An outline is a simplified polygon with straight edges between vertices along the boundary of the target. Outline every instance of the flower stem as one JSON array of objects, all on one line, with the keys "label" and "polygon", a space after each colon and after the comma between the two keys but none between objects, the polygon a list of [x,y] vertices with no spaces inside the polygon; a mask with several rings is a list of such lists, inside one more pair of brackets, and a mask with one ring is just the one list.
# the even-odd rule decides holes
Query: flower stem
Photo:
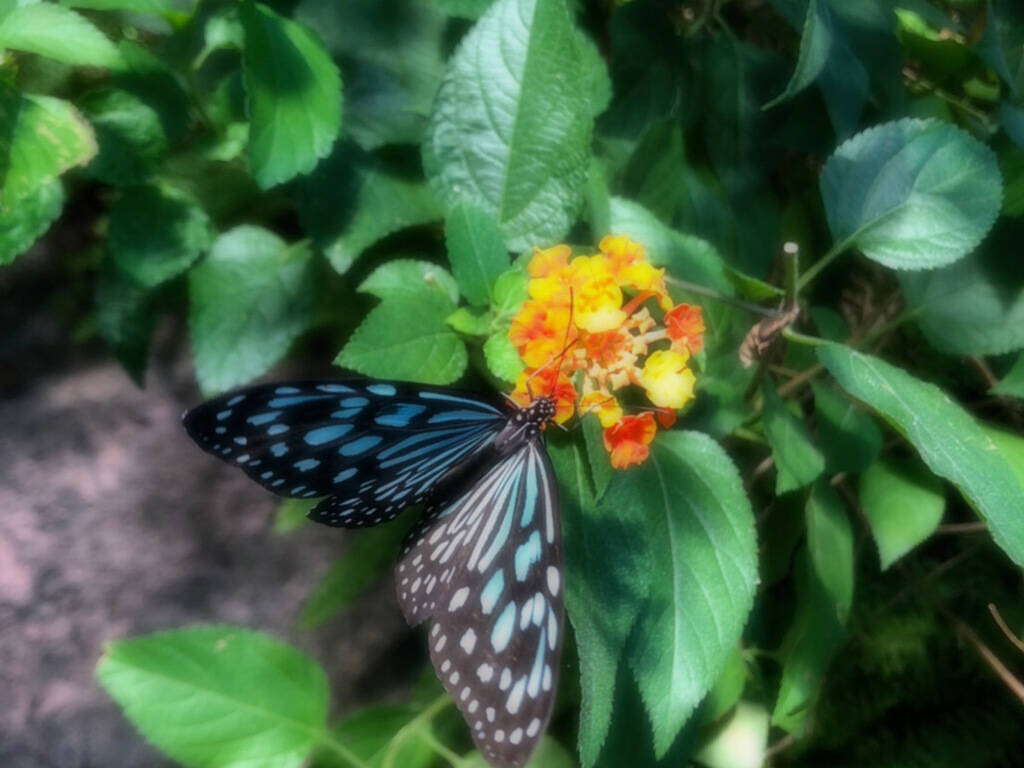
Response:
[{"label": "flower stem", "polygon": [[805,288],[814,280],[816,276],[841,254],[846,250],[849,244],[849,239],[836,244],[820,259],[809,267],[797,281],[797,290],[799,291]]},{"label": "flower stem", "polygon": [[745,310],[753,313],[769,317],[777,317],[779,312],[737,299],[710,288],[675,278],[666,276],[666,282],[684,290],[722,302]]}]

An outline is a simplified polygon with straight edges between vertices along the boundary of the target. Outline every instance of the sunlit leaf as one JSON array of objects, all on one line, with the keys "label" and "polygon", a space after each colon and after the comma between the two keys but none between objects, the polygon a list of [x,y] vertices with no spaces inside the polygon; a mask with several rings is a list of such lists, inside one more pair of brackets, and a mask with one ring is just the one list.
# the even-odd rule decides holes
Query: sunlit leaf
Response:
[{"label": "sunlit leaf", "polygon": [[741,702],[726,722],[722,724],[708,743],[702,747],[695,757],[695,762],[708,768],[761,768],[764,764],[770,724],[769,714],[762,706],[746,702]]},{"label": "sunlit leaf", "polygon": [[777,471],[776,493],[781,494],[806,486],[815,480],[824,470],[825,462],[821,453],[812,442],[802,422],[781,400],[772,387],[767,385],[763,387],[764,403],[763,421],[765,434],[771,447]]},{"label": "sunlit leaf", "polygon": [[212,627],[165,632],[114,643],[107,649],[96,670],[98,680],[147,739],[179,763],[198,768],[299,768],[324,731],[328,700],[327,682],[323,671],[307,656],[262,634],[232,627]]},{"label": "sunlit leaf", "polygon": [[840,146],[825,165],[821,178],[821,190],[828,219],[837,247],[857,247],[870,258],[892,268],[912,270],[929,269],[949,264],[965,256],[981,241],[996,219],[1002,198],[1002,184],[995,156],[986,146],[953,125],[931,121],[903,120],[880,125],[862,132]]},{"label": "sunlit leaf", "polygon": [[124,62],[117,48],[101,31],[82,15],[64,6],[49,2],[20,4],[0,20],[0,50],[5,48],[43,55],[68,64],[116,69],[122,66]]},{"label": "sunlit leaf", "polygon": [[823,587],[831,597],[840,623],[846,623],[852,603],[854,588],[854,544],[852,527],[842,501],[834,489],[826,483],[818,482],[814,486],[807,502],[806,513],[807,547],[813,566]]},{"label": "sunlit leaf", "polygon": [[979,514],[985,519],[996,542],[1014,562],[1024,565],[1024,498],[1021,486],[1008,464],[970,415],[934,385],[923,382],[879,359],[836,344],[828,344],[817,348],[818,357],[845,390],[880,413],[914,446],[932,471],[956,485]]},{"label": "sunlit leaf", "polygon": [[61,213],[65,200],[63,185],[59,180],[53,179],[40,185],[33,191],[22,196],[17,206],[0,213],[0,265],[9,264],[19,255],[30,248],[35,241],[47,231],[52,223]]},{"label": "sunlit leaf", "polygon": [[878,549],[882,570],[887,568],[930,536],[940,523],[945,509],[945,500],[941,482],[934,476],[909,463],[887,460],[874,463],[861,476],[859,486],[859,501]]},{"label": "sunlit leaf", "polygon": [[268,188],[313,169],[319,160],[328,154],[340,131],[342,107],[341,80],[337,68],[315,35],[303,26],[281,16],[263,4],[246,0],[241,7],[240,18],[245,31],[244,76],[250,121],[249,154],[252,172],[261,187]]},{"label": "sunlit leaf", "polygon": [[459,203],[450,212],[446,220],[445,234],[450,264],[462,294],[472,305],[484,306],[494,300],[494,284],[498,276],[509,268],[510,262],[503,235],[492,216],[481,208],[469,203]]},{"label": "sunlit leaf", "polygon": [[415,299],[424,294],[436,294],[447,297],[454,303],[458,301],[458,287],[455,280],[449,272],[435,263],[405,259],[396,259],[387,262],[376,269],[361,283],[358,290],[375,296],[381,299],[401,299],[409,301],[412,307]]}]

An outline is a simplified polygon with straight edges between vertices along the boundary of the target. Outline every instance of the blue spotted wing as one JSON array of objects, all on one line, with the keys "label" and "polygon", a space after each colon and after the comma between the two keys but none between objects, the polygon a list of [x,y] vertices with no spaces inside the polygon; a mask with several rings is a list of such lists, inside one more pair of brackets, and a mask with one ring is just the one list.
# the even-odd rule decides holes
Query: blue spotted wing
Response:
[{"label": "blue spotted wing", "polygon": [[217,397],[187,412],[182,419],[190,436],[208,452],[243,469],[252,479],[281,496],[305,498],[325,496],[309,516],[314,520],[333,526],[360,527],[392,519],[406,506],[424,501],[442,478],[484,453],[507,417],[500,408],[484,399],[441,388],[382,381],[338,381],[262,385]]},{"label": "blue spotted wing", "polygon": [[561,554],[555,475],[539,439],[530,440],[498,462],[452,500],[433,507],[409,536],[396,572],[396,587],[402,611],[410,625],[430,619],[429,649],[436,671],[465,718],[479,749],[492,764],[514,767],[524,765],[536,746],[551,714],[563,626],[563,601],[561,593]]}]

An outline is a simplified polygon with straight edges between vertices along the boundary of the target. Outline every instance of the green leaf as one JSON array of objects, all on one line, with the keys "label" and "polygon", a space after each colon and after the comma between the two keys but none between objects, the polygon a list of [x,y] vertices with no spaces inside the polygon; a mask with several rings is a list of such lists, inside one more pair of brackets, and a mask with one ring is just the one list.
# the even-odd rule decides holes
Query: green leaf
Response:
[{"label": "green leaf", "polygon": [[996,394],[1013,396],[1019,398],[1024,399],[1024,353],[1021,353],[1017,358],[1013,366],[1000,381],[991,391]]},{"label": "green leaf", "polygon": [[764,106],[766,109],[787,101],[817,80],[827,65],[833,45],[834,32],[832,13],[825,0],[810,0],[807,7],[796,67],[784,91]]},{"label": "green leaf", "polygon": [[549,442],[549,451],[559,479],[566,574],[566,608],[574,630],[580,662],[580,680],[582,699],[578,745],[583,765],[592,766],[597,760],[611,724],[616,676],[630,633],[644,603],[650,579],[647,566],[647,551],[643,533],[644,520],[641,508],[633,502],[638,482],[629,475],[620,472],[602,503],[596,503],[585,452],[577,440],[562,438]]},{"label": "green leaf", "polygon": [[663,221],[671,221],[684,188],[679,183],[679,177],[686,167],[681,126],[677,119],[669,119],[654,124],[646,131],[631,154],[624,170],[621,185],[626,197],[645,207]]},{"label": "green leaf", "polygon": [[811,706],[819,691],[832,655],[844,641],[845,631],[840,621],[833,598],[824,587],[805,550],[801,548],[796,561],[797,612],[780,649],[784,659],[780,686],[771,722],[792,734],[802,735]]},{"label": "green leaf", "polygon": [[907,300],[908,309],[915,312],[915,320],[933,347],[947,354],[979,355],[1000,354],[1024,348],[1024,260],[1007,256],[1018,249],[1024,227],[1015,221],[999,225],[992,237],[974,253],[949,267],[917,274],[901,275],[901,281]]},{"label": "green leaf", "polygon": [[250,124],[249,155],[252,172],[261,188],[265,189],[312,170],[319,160],[328,154],[340,131],[342,102],[341,81],[338,70],[315,35],[303,26],[279,15],[263,4],[246,0],[241,7],[240,17],[245,33],[243,68]]},{"label": "green leaf", "polygon": [[115,88],[108,88],[89,95],[82,102],[83,112],[93,125],[99,150],[89,167],[89,172],[100,181],[115,185],[137,184],[148,179],[168,150],[168,141],[158,112],[133,93]]},{"label": "green leaf", "polygon": [[436,4],[447,14],[451,16],[473,20],[478,19],[487,9],[493,2],[493,0],[435,0]]},{"label": "green leaf", "polygon": [[764,764],[770,726],[769,713],[760,705],[741,701],[730,717],[694,757],[696,762],[708,768],[756,768]]},{"label": "green leaf", "polygon": [[299,204],[299,211],[303,226],[326,255],[337,272],[343,275],[366,249],[391,234],[405,228],[435,221],[442,217],[436,197],[422,180],[403,176],[376,164],[346,148],[341,148],[326,160],[302,183]]},{"label": "green leaf", "polygon": [[48,2],[18,5],[0,21],[0,50],[5,48],[43,55],[71,65],[101,67],[116,69],[123,66],[124,62],[116,46],[84,16],[64,6]]},{"label": "green leaf", "polygon": [[303,527],[310,522],[307,516],[314,506],[319,503],[320,499],[301,499],[289,498],[281,501],[275,512],[273,530],[275,534],[282,535],[290,533]]},{"label": "green leaf", "polygon": [[736,705],[743,693],[747,679],[747,666],[742,653],[737,648],[729,657],[722,671],[701,706],[701,713],[704,723],[713,723],[732,709]]},{"label": "green leaf", "polygon": [[414,306],[404,300],[385,300],[368,314],[335,359],[335,364],[368,376],[443,385],[452,383],[462,375],[467,364],[467,351],[463,342],[445,321],[456,307],[450,298],[439,293],[423,293],[418,295]]},{"label": "green leaf", "polygon": [[465,307],[460,307],[446,319],[447,324],[454,330],[463,335],[480,337],[488,334],[493,324],[493,315],[487,310],[475,312]]},{"label": "green leaf", "polygon": [[22,199],[44,195],[40,188],[49,185],[69,168],[86,164],[97,151],[91,127],[69,102],[46,96],[24,96],[0,83],[0,172],[3,176],[3,183],[0,187],[0,221],[10,221]]},{"label": "green leaf", "polygon": [[152,287],[168,280],[183,272],[210,246],[212,239],[212,225],[204,211],[188,196],[170,187],[141,186],[125,189],[119,200],[111,207],[108,237],[108,245],[115,262],[128,274],[144,286]]},{"label": "green leaf", "polygon": [[1021,69],[1023,62],[1021,51],[1021,24],[1024,19],[1017,4],[1009,0],[987,0],[983,35],[976,48],[978,55],[1007,85],[1012,93],[1019,94],[1024,88],[1024,73]]},{"label": "green leaf", "polygon": [[96,286],[97,321],[99,333],[121,364],[136,383],[141,386],[144,380],[150,342],[156,323],[155,293],[152,289],[137,282],[130,274],[119,268],[112,258],[104,261]]},{"label": "green leaf", "polygon": [[493,309],[499,317],[508,317],[516,314],[527,297],[527,287],[530,277],[523,269],[514,268],[505,272],[497,278],[494,287]]},{"label": "green leaf", "polygon": [[777,470],[776,493],[781,494],[809,485],[824,471],[825,459],[812,442],[802,421],[780,400],[773,387],[767,384],[763,388],[764,405],[763,424],[765,434],[771,447]]},{"label": "green leaf", "polygon": [[[70,7],[104,11],[122,10],[137,13],[148,13],[162,15],[174,15],[182,12],[183,2],[179,0],[61,0],[61,5]],[[185,2],[184,6],[190,6],[191,2]]]},{"label": "green leaf", "polygon": [[784,295],[784,290],[764,281],[726,265],[724,271],[726,276],[735,288],[738,295],[750,301],[761,302],[771,299],[776,299]]},{"label": "green leaf", "polygon": [[1001,204],[1002,186],[995,154],[970,135],[949,124],[908,119],[884,124],[860,133],[840,146],[826,164],[821,175],[821,190],[831,231],[839,249],[855,246],[871,259],[895,269],[930,269],[955,262],[976,247],[994,223]]},{"label": "green leaf", "polygon": [[462,295],[473,305],[484,306],[494,300],[494,284],[497,278],[509,268],[510,262],[503,235],[492,216],[480,207],[469,203],[459,203],[450,212],[446,220],[445,233],[450,264]]},{"label": "green leaf", "polygon": [[[550,737],[544,735],[530,760],[525,764],[524,768],[574,768],[574,762],[571,755],[560,744]],[[474,751],[461,763],[460,768],[490,768],[490,765],[479,752]]]},{"label": "green leaf", "polygon": [[[332,729],[332,735],[337,742],[371,768],[379,768],[390,753],[390,765],[399,768],[427,768],[436,762],[436,753],[423,734],[430,726],[421,724],[401,735],[401,745],[392,751],[391,742],[404,728],[412,723],[420,713],[413,707],[384,705],[365,708],[349,715]],[[351,768],[352,764],[325,746],[315,755],[313,763],[314,768]]]},{"label": "green leaf", "polygon": [[649,596],[630,640],[629,657],[653,725],[656,753],[663,756],[699,702],[712,686],[738,641],[752,604],[757,577],[756,546],[753,516],[739,474],[719,445],[702,433],[668,432],[661,435],[648,462],[635,470],[636,492],[623,502],[643,511],[648,542],[648,567],[652,575]]},{"label": "green leaf", "polygon": [[807,503],[806,512],[807,548],[814,568],[822,585],[832,599],[838,620],[844,625],[848,618],[853,599],[855,566],[853,532],[848,516],[841,500],[833,488],[826,483],[819,481],[813,487]]},{"label": "green leaf", "polygon": [[328,700],[327,679],[318,665],[302,653],[258,633],[231,627],[208,627],[159,633],[111,644],[100,661],[96,678],[145,737],[170,757],[186,766],[228,768],[299,768],[324,731]]},{"label": "green leaf", "polygon": [[17,206],[0,214],[0,266],[10,264],[16,257],[30,248],[36,240],[44,234],[61,213],[65,200],[63,185],[58,179],[51,179],[22,197]]},{"label": "green leaf", "polygon": [[1007,461],[1018,480],[1024,490],[1024,439],[1019,434],[1008,432],[996,426],[982,423],[982,428],[984,432],[996,446],[999,452]]},{"label": "green leaf", "polygon": [[817,415],[818,437],[825,459],[825,472],[830,475],[845,472],[856,474],[862,471],[876,459],[882,447],[882,434],[875,422],[864,410],[828,385],[812,382]]},{"label": "green leaf", "polygon": [[371,294],[381,299],[399,299],[414,302],[422,295],[437,295],[446,297],[454,304],[458,299],[458,289],[455,279],[444,268],[429,262],[404,259],[397,259],[385,263],[372,272],[359,287],[359,291]]},{"label": "green leaf", "polygon": [[553,243],[566,234],[579,211],[586,177],[594,107],[585,86],[593,80],[587,66],[594,61],[584,51],[563,0],[497,0],[461,42],[451,61],[434,105],[424,145],[424,166],[430,182],[449,209],[462,200],[472,202],[492,214],[505,235],[508,246],[514,250]]},{"label": "green leaf", "polygon": [[956,485],[975,509],[986,521],[997,544],[1019,565],[1024,565],[1024,519],[1021,487],[1007,463],[971,417],[937,387],[914,378],[905,372],[878,359],[834,344],[817,347],[817,356],[844,389],[880,413],[916,448],[931,471]]},{"label": "green leaf", "polygon": [[933,534],[941,520],[946,506],[941,482],[933,475],[923,471],[910,463],[886,460],[873,463],[861,476],[859,486],[859,500],[878,549],[883,571]]},{"label": "green leaf", "polygon": [[307,246],[287,244],[271,232],[255,226],[244,225],[224,233],[215,241],[207,258],[189,273],[190,301],[190,326],[198,379],[203,392],[208,395],[248,382],[265,371],[285,354],[293,341],[314,322],[318,306],[318,289],[312,266],[312,255]]},{"label": "green leaf", "polygon": [[516,349],[508,338],[508,329],[504,328],[494,333],[485,341],[483,348],[488,369],[493,375],[506,382],[513,383],[518,379],[520,373],[525,369],[525,365]]},{"label": "green leaf", "polygon": [[611,465],[609,453],[603,442],[603,428],[595,413],[582,419],[582,429],[587,456],[597,500],[602,499],[613,478],[617,474]]},{"label": "green leaf", "polygon": [[322,624],[356,599],[385,574],[393,564],[400,545],[410,526],[399,523],[378,526],[359,533],[345,553],[329,569],[303,607],[299,622],[302,628],[311,629]]}]

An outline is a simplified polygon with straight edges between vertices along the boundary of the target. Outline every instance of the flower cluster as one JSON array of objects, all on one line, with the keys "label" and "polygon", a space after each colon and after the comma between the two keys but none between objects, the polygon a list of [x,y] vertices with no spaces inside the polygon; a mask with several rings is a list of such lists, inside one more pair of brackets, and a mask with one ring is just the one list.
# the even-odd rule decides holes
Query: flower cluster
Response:
[{"label": "flower cluster", "polygon": [[[602,238],[598,254],[572,257],[568,245],[536,250],[529,266],[528,298],[512,322],[508,336],[526,365],[511,397],[524,406],[537,394],[550,394],[557,404],[556,421],[563,422],[575,414],[596,413],[604,430],[604,443],[616,469],[644,462],[659,425],[669,427],[675,420],[675,412],[693,398],[695,375],[688,365],[691,357],[701,350],[705,328],[699,307],[683,304],[674,306],[665,286],[664,271],[649,264],[643,246],[620,235]],[[630,385],[641,387],[654,407],[627,415],[619,394]]]}]

